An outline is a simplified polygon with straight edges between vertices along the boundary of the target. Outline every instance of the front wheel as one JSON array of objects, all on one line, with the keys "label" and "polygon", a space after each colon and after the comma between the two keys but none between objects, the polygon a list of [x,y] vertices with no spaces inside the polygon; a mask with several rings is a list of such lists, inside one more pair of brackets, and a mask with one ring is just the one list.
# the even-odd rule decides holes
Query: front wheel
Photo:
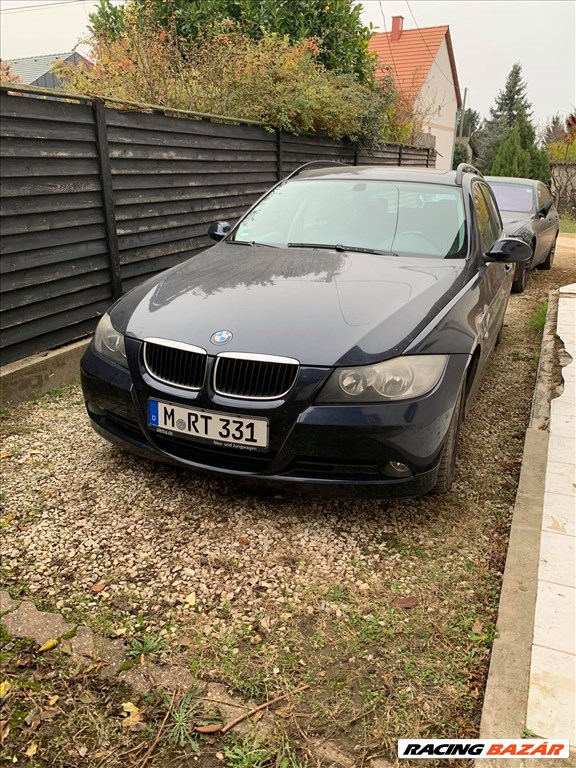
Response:
[{"label": "front wheel", "polygon": [[557,236],[556,237],[544,262],[541,263],[538,267],[538,269],[543,270],[550,270],[552,266],[554,260],[556,244]]},{"label": "front wheel", "polygon": [[454,479],[456,462],[458,438],[461,424],[463,419],[464,411],[464,384],[460,390],[459,396],[455,406],[440,460],[438,475],[435,486],[432,488],[431,493],[436,494],[441,494],[448,491]]},{"label": "front wheel", "polygon": [[518,265],[518,269],[513,281],[511,291],[517,294],[523,293],[526,287],[528,280],[528,274],[529,270],[528,265],[522,263]]}]

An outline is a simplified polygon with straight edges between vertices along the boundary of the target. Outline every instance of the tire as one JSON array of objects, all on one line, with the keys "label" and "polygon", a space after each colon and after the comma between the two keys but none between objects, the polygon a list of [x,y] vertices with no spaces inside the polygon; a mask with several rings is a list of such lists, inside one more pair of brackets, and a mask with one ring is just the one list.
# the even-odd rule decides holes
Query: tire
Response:
[{"label": "tire", "polygon": [[538,269],[543,270],[550,270],[552,266],[554,260],[556,244],[557,236],[556,236],[552,245],[549,251],[545,260],[539,266],[538,264]]},{"label": "tire", "polygon": [[442,494],[448,491],[454,479],[456,462],[458,438],[461,424],[463,419],[464,407],[464,384],[461,388],[454,410],[441,456],[438,474],[435,486],[431,490],[431,494]]},{"label": "tire", "polygon": [[512,293],[519,294],[523,293],[526,287],[528,280],[529,266],[522,264],[519,274],[515,276],[512,284],[511,291]]}]

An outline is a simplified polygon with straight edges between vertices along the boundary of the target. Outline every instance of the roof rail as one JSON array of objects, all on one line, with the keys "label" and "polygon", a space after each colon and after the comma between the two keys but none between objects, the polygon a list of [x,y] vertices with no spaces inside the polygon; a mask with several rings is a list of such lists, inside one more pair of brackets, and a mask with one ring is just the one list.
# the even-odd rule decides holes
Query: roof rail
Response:
[{"label": "roof rail", "polygon": [[464,173],[473,173],[483,178],[483,175],[477,168],[472,165],[468,163],[461,163],[457,166],[456,173],[455,182],[457,185],[461,185],[462,179]]},{"label": "roof rail", "polygon": [[298,175],[303,171],[308,169],[311,167],[326,167],[331,166],[350,167],[349,164],[338,161],[321,160],[317,160],[306,163],[299,167],[291,173],[286,176],[284,180],[294,177]]}]

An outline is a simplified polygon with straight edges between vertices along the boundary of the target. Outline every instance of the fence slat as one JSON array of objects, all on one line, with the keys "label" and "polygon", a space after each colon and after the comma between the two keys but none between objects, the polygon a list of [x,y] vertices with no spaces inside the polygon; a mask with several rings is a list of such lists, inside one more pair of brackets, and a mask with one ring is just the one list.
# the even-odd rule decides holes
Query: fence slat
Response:
[{"label": "fence slat", "polygon": [[108,145],[105,107],[100,101],[93,104],[100,169],[105,227],[108,250],[112,295],[114,300],[119,299],[123,292],[120,270],[120,263],[113,192],[111,166]]}]

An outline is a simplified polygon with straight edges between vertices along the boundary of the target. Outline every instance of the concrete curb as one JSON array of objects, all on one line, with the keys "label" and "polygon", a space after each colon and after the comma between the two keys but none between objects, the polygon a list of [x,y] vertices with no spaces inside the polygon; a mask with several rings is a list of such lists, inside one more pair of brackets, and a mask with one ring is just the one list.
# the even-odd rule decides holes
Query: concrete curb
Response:
[{"label": "concrete curb", "polygon": [[[558,306],[558,291],[550,291],[548,307],[529,425],[525,440],[521,472],[513,516],[497,621],[497,637],[493,646],[480,727],[480,738],[521,738],[526,726],[535,611],[537,593],[541,530],[548,451],[550,407],[552,396],[551,381],[555,357],[555,335]],[[506,761],[518,768],[524,764],[524,760],[494,760],[484,759],[474,762],[480,768],[503,767]],[[567,762],[554,760],[557,767]],[[538,761],[543,764],[551,761]]]},{"label": "concrete curb", "polygon": [[81,357],[90,343],[90,339],[84,339],[56,350],[45,352],[0,367],[0,400],[3,407],[17,404],[44,394],[55,388],[70,384],[79,379],[79,365]]}]

